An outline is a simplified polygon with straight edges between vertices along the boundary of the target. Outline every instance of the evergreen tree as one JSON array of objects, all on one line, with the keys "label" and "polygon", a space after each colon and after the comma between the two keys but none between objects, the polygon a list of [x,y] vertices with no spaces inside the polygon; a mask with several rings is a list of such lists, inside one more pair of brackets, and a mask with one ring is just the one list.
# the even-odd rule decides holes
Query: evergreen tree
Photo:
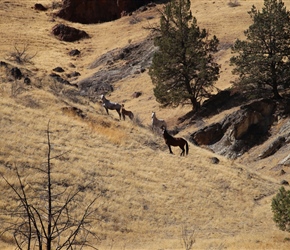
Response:
[{"label": "evergreen tree", "polygon": [[190,100],[194,111],[199,107],[201,99],[208,97],[210,92],[214,89],[214,82],[219,78],[219,65],[215,63],[212,53],[217,51],[217,47],[219,42],[215,35],[212,39],[208,39],[208,34],[205,29],[200,29],[197,25],[197,20],[192,15],[190,8],[190,0],[173,0],[165,6],[164,10],[161,14],[160,25],[157,30],[159,31],[159,35],[155,40],[155,44],[159,49],[154,55],[152,64],[149,71],[152,81],[155,86],[154,93],[157,101],[165,105],[177,105]]},{"label": "evergreen tree", "polygon": [[286,191],[284,187],[281,187],[279,191],[276,196],[272,199],[272,211],[274,215],[273,219],[278,227],[283,231],[285,231],[290,232],[290,190]]},{"label": "evergreen tree", "polygon": [[278,91],[279,87],[288,88],[289,86],[290,70],[290,16],[282,1],[272,0],[265,0],[262,11],[258,11],[255,6],[252,6],[251,11],[248,12],[253,22],[253,23],[244,33],[246,37],[246,41],[237,40],[232,48],[232,52],[238,54],[230,59],[231,64],[236,66],[232,73],[239,75],[238,83],[244,88],[251,87],[263,87],[265,91],[266,86],[271,89],[275,98],[282,98]]}]

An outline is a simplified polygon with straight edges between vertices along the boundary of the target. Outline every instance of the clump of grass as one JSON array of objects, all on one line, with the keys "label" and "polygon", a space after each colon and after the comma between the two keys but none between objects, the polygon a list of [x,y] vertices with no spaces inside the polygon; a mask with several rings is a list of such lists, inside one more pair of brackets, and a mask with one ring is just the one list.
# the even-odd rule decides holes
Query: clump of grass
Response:
[{"label": "clump of grass", "polygon": [[61,1],[53,1],[51,7],[53,10],[61,8],[63,5]]},{"label": "clump of grass", "polygon": [[137,115],[136,114],[133,120],[134,124],[135,124],[140,127],[145,127],[143,123],[143,120]]},{"label": "clump of grass", "polygon": [[137,17],[136,15],[132,15],[131,18],[130,22],[128,23],[132,24],[136,24],[142,21],[141,18]]},{"label": "clump of grass", "polygon": [[229,7],[236,7],[241,5],[238,0],[230,0],[230,2],[228,4]]},{"label": "clump of grass", "polygon": [[111,142],[117,145],[121,145],[124,141],[126,141],[127,134],[119,127],[112,123],[112,122],[104,120],[100,121],[101,120],[97,121],[91,121],[90,120],[89,125],[93,131],[105,137]]}]

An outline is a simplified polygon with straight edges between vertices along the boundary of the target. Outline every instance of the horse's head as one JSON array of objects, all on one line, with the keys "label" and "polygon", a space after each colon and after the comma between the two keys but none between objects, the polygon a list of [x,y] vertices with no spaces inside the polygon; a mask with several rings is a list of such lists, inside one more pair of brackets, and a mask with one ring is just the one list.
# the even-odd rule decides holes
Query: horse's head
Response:
[{"label": "horse's head", "polygon": [[155,116],[155,112],[152,111],[152,113],[151,117],[154,118]]}]

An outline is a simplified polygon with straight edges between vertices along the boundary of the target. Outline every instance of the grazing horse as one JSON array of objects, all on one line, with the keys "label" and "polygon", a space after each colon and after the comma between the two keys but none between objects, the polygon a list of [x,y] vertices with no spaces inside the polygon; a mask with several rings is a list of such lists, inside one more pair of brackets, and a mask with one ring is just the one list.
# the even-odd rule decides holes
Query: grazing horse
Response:
[{"label": "grazing horse", "polygon": [[170,154],[174,154],[173,153],[171,149],[171,146],[179,146],[182,150],[180,156],[185,156],[185,152],[187,156],[188,154],[189,149],[188,142],[186,140],[180,137],[174,137],[169,134],[164,126],[162,126],[164,140],[168,147],[170,152]]},{"label": "grazing horse", "polygon": [[163,127],[164,126],[166,130],[167,126],[167,125],[165,121],[166,120],[160,119],[159,120],[156,116],[156,113],[152,111],[152,116],[151,114],[152,120],[152,128],[154,131],[154,128],[158,128],[159,129]]},{"label": "grazing horse", "polygon": [[101,99],[103,103],[103,106],[106,110],[107,114],[109,114],[109,110],[108,112],[109,108],[111,110],[116,110],[119,115],[120,121],[121,119],[121,105],[118,103],[113,103],[111,102],[107,99],[106,98],[104,95],[101,95]]},{"label": "grazing horse", "polygon": [[122,104],[121,109],[121,113],[123,117],[123,120],[125,120],[125,116],[128,116],[132,121],[134,117],[134,116],[133,112],[130,111],[125,109],[124,106],[124,104]]}]

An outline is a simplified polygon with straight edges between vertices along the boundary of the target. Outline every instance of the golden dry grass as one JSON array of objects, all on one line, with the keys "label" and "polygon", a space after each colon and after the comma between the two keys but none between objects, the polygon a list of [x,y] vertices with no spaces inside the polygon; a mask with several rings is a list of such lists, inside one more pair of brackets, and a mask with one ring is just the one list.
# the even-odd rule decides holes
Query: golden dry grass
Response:
[{"label": "golden dry grass", "polygon": [[[175,155],[170,155],[161,137],[149,129],[151,111],[156,111],[158,117],[167,119],[170,128],[176,126],[177,118],[186,113],[190,107],[179,107],[175,109],[162,109],[154,99],[151,80],[147,73],[124,79],[117,83],[109,99],[125,103],[127,109],[132,110],[142,122],[143,126],[127,121],[119,121],[117,113],[111,110],[109,117],[100,105],[81,98],[75,103],[59,93],[54,96],[55,90],[47,76],[57,65],[70,71],[70,63],[74,64],[83,78],[93,73],[88,67],[98,56],[115,48],[127,45],[130,41],[135,42],[147,36],[149,31],[141,27],[159,22],[156,8],[139,14],[139,23],[132,25],[130,16],[109,23],[85,25],[75,23],[70,25],[87,31],[93,38],[73,43],[60,42],[50,34],[51,27],[59,22],[66,23],[66,21],[52,18],[52,10],[45,12],[38,12],[33,9],[35,1],[29,0],[0,1],[0,60],[4,60],[13,49],[14,44],[29,44],[29,52],[38,54],[33,58],[33,63],[21,66],[34,73],[39,80],[15,97],[11,97],[11,82],[6,79],[4,70],[0,67],[0,149],[1,173],[6,173],[5,165],[10,164],[20,165],[24,163],[36,166],[45,161],[47,153],[46,133],[48,122],[52,132],[53,155],[68,152],[65,157],[54,161],[54,171],[62,173],[54,177],[59,181],[65,179],[77,184],[95,183],[98,190],[107,190],[105,195],[98,200],[101,207],[100,214],[104,220],[95,224],[95,230],[103,241],[93,243],[101,249],[183,249],[181,231],[184,226],[196,230],[194,235],[196,242],[192,249],[289,249],[290,243],[283,239],[288,235],[278,230],[272,221],[271,200],[279,188],[278,179],[274,176],[255,170],[245,156],[243,161],[232,161],[190,144],[189,156],[183,158],[179,157],[179,149],[173,148]],[[233,79],[229,65],[230,51],[229,47],[237,37],[243,37],[243,32],[250,23],[247,12],[253,4],[261,8],[261,1],[239,1],[241,6],[234,8],[228,7],[228,1],[220,1],[192,0],[192,11],[200,26],[207,29],[219,38],[223,49],[218,54],[218,61],[222,66],[222,73],[217,85],[221,89],[228,87]],[[63,111],[63,107],[74,106],[84,111],[88,118],[82,119],[70,112]],[[68,56],[68,51],[76,48],[83,52],[80,58],[73,59]],[[13,250],[13,246],[3,242],[10,239],[2,238],[1,249]],[[194,126],[181,131],[180,136],[188,137]],[[134,91],[142,91],[142,95],[135,99],[131,96]],[[219,157],[220,163],[215,165],[211,161],[211,157]],[[51,6],[52,0],[38,1],[47,6]],[[6,188],[1,180],[0,185],[3,195]],[[84,195],[89,198],[96,194],[88,192]],[[290,7],[290,1],[285,1],[286,5]],[[149,22],[148,16],[155,16]]]}]

